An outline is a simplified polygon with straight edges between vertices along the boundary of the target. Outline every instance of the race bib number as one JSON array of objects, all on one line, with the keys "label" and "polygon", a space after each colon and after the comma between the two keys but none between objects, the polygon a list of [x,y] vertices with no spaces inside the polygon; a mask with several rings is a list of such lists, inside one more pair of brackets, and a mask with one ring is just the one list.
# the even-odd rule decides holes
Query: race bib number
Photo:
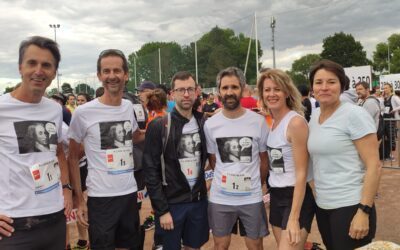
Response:
[{"label": "race bib number", "polygon": [[269,159],[270,170],[275,173],[285,173],[284,161],[283,156],[282,149],[280,148],[275,148],[267,147]]},{"label": "race bib number", "polygon": [[39,164],[36,164],[30,167],[30,170],[34,183],[35,194],[41,194],[49,192],[54,189],[58,187],[60,184],[60,171],[59,167],[58,162],[57,160],[51,160],[51,161]]},{"label": "race bib number", "polygon": [[250,175],[246,174],[236,174],[226,173],[222,175],[221,184],[222,191],[224,194],[231,195],[242,196],[246,196],[251,194],[251,179]]},{"label": "race bib number", "polygon": [[135,114],[136,114],[136,118],[137,122],[144,122],[145,120],[145,113],[142,105],[140,104],[134,104],[133,106]]},{"label": "race bib number", "polygon": [[199,169],[200,165],[200,161],[199,157],[190,157],[192,158],[187,158],[179,159],[181,170],[184,174],[189,183],[195,183],[198,177]]},{"label": "race bib number", "polygon": [[132,149],[131,147],[126,147],[122,148],[119,148],[106,150],[106,161],[109,175],[110,174],[120,174],[130,172],[132,172],[134,167]]},{"label": "race bib number", "polygon": [[385,106],[384,111],[385,114],[389,114],[390,112],[390,107]]}]

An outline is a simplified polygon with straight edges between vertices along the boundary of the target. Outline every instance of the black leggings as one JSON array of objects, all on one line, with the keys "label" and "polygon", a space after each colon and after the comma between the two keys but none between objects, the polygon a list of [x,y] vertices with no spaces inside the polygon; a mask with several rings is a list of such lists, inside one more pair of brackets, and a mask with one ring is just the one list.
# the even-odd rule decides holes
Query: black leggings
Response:
[{"label": "black leggings", "polygon": [[376,228],[376,211],[374,205],[369,218],[369,231],[367,236],[359,240],[353,239],[349,236],[349,231],[351,222],[358,209],[358,205],[352,205],[354,206],[343,207],[335,209],[322,209],[317,206],[316,213],[316,217],[319,230],[324,244],[328,250],[350,250],[369,244],[375,236]]}]

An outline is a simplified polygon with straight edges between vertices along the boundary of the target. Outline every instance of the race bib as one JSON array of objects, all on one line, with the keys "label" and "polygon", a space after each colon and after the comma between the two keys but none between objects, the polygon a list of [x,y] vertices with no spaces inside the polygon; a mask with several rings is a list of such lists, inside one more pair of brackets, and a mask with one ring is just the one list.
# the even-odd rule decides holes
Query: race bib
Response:
[{"label": "race bib", "polygon": [[222,173],[221,185],[222,191],[224,194],[231,195],[242,196],[246,196],[251,194],[251,179],[250,175],[246,174],[242,174],[224,173],[223,175]]},{"label": "race bib", "polygon": [[108,174],[120,174],[130,172],[132,172],[134,167],[132,149],[131,147],[125,147],[121,148],[111,149],[106,150],[106,161],[108,170]]},{"label": "race bib", "polygon": [[38,164],[36,164],[30,167],[30,170],[34,183],[35,194],[41,194],[49,192],[52,190],[56,188],[60,185],[60,171],[58,163],[59,162],[55,159],[44,163]]},{"label": "race bib", "polygon": [[145,112],[142,105],[140,104],[133,104],[134,111],[136,115],[136,118],[137,122],[144,122],[145,120]]},{"label": "race bib", "polygon": [[389,114],[390,112],[390,107],[385,106],[384,111],[385,114]]},{"label": "race bib", "polygon": [[200,161],[199,157],[190,157],[192,158],[187,158],[179,159],[181,170],[184,174],[190,185],[193,186],[196,181],[197,181],[199,170],[200,165]]},{"label": "race bib", "polygon": [[271,171],[275,173],[285,173],[284,161],[283,156],[282,149],[280,148],[275,148],[267,147],[269,159],[270,171]]}]

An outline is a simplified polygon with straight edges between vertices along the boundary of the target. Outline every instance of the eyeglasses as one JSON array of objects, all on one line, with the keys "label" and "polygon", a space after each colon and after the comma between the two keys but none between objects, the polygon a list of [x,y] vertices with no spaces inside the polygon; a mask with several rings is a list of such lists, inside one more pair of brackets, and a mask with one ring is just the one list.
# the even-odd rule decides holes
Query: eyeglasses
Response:
[{"label": "eyeglasses", "polygon": [[174,89],[174,93],[175,92],[181,95],[184,95],[186,91],[189,95],[190,95],[195,93],[196,89],[197,88],[191,87],[187,88],[180,88]]},{"label": "eyeglasses", "polygon": [[115,55],[115,54],[120,56],[124,58],[125,58],[125,57],[124,53],[120,50],[116,49],[105,49],[107,50],[103,50],[100,54],[99,57],[103,57],[109,55]]}]

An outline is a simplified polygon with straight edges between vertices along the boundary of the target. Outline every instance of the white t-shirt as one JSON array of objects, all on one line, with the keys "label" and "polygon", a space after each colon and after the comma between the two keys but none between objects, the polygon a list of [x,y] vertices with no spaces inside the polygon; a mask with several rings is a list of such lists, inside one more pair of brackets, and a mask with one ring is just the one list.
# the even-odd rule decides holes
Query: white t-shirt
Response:
[{"label": "white t-shirt", "polygon": [[[270,130],[267,141],[267,145],[269,160],[269,168],[270,170],[269,183],[271,187],[294,187],[296,182],[295,165],[293,157],[292,144],[288,142],[287,137],[287,129],[290,122],[293,118],[300,115],[294,111],[289,111],[274,130]],[[311,172],[310,169],[307,173],[307,181],[311,181]]]},{"label": "white t-shirt", "polygon": [[0,210],[0,214],[4,214],[11,217],[22,217],[43,215],[57,212],[63,209],[63,200],[62,189],[60,179],[60,171],[56,155],[57,143],[61,143],[62,133],[62,110],[60,105],[44,96],[38,104],[22,102],[14,98],[10,94],[6,94],[0,97]]},{"label": "white t-shirt", "polygon": [[234,119],[230,119],[224,116],[222,111],[218,113],[206,121],[204,129],[206,137],[208,153],[216,155],[216,164],[214,172],[214,176],[211,187],[209,200],[214,203],[228,205],[243,205],[256,203],[262,201],[262,195],[260,175],[260,163],[259,152],[266,152],[266,143],[269,130],[263,117],[250,110],[246,110],[245,114],[238,118]]},{"label": "white t-shirt", "polygon": [[196,120],[193,116],[188,123],[185,124],[182,131],[182,135],[178,149],[178,157],[180,164],[181,169],[187,180],[191,189],[195,184],[199,174],[201,164],[200,160],[201,154],[201,141],[199,132],[199,128]]},{"label": "white t-shirt", "polygon": [[359,106],[348,103],[341,103],[340,107],[323,123],[319,125],[320,108],[313,114],[309,123],[309,131],[308,148],[312,164],[316,194],[316,201],[319,207],[326,209],[334,209],[342,207],[354,205],[360,203],[363,181],[365,174],[365,167],[358,153],[353,141],[372,133],[376,133],[376,128],[373,120],[366,110]]},{"label": "white t-shirt", "polygon": [[69,131],[69,138],[84,144],[85,152],[88,162],[88,174],[86,182],[89,196],[96,197],[105,197],[118,196],[132,193],[137,191],[137,185],[133,173],[132,134],[138,127],[133,112],[133,107],[130,101],[122,100],[121,106],[111,106],[100,103],[98,99],[92,101],[78,107],[73,114]]}]

